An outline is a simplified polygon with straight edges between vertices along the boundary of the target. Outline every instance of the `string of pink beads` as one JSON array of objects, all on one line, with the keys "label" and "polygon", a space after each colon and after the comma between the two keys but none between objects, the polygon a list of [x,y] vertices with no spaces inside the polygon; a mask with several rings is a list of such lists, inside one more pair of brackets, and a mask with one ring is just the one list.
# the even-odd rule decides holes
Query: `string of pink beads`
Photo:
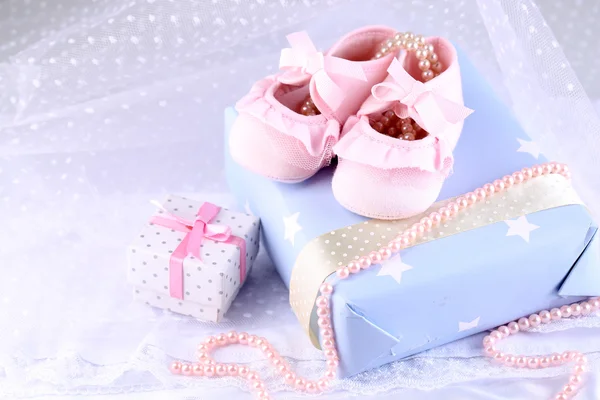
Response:
[{"label": "string of pink beads", "polygon": [[[197,353],[198,362],[194,364],[183,363],[176,361],[171,364],[170,369],[172,373],[190,376],[202,376],[211,377],[234,376],[243,378],[247,380],[250,388],[258,400],[269,400],[270,396],[266,390],[265,384],[258,373],[242,365],[217,363],[211,356],[211,352],[218,348],[236,344],[245,345],[260,349],[279,374],[283,376],[287,384],[291,385],[298,391],[305,391],[311,393],[323,392],[329,388],[329,382],[335,378],[335,369],[330,370],[323,378],[313,381],[299,377],[292,371],[290,366],[270,344],[267,339],[243,332],[238,333],[233,331],[226,334],[220,334],[216,336],[210,336],[198,346]],[[328,359],[328,364],[336,366],[338,361]]]},{"label": "string of pink beads", "polygon": [[[331,318],[330,300],[334,290],[331,284],[323,283],[320,287],[316,303],[321,342],[326,359],[327,369],[324,375],[317,380],[309,380],[301,377],[292,371],[290,366],[265,338],[246,333],[231,332],[208,337],[198,347],[197,362],[192,364],[175,361],[170,366],[171,373],[189,376],[205,376],[209,377],[238,376],[246,379],[257,400],[267,400],[271,398],[259,374],[242,365],[217,363],[210,354],[218,348],[236,344],[259,348],[288,385],[300,392],[319,393],[327,390],[335,377],[339,361]],[[382,262],[401,250],[410,246],[420,237],[442,223],[455,217],[462,211],[480,202],[511,187],[543,175],[559,174],[570,180],[570,174],[567,165],[551,162],[523,169],[484,185],[458,198],[425,217],[384,246],[363,256],[336,270],[336,274],[339,279],[345,279]],[[566,400],[577,390],[582,381],[582,375],[585,371],[585,356],[577,352],[567,352],[560,356],[532,357],[505,355],[498,351],[494,345],[501,339],[534,326],[563,318],[587,314],[600,309],[600,299],[594,298],[586,302],[542,312],[498,328],[484,339],[485,353],[504,364],[519,367],[541,368],[560,364],[567,361],[576,362],[575,372],[570,381],[556,397],[556,400]]]},{"label": "string of pink beads", "polygon": [[545,356],[529,356],[506,354],[497,349],[496,346],[501,340],[518,333],[524,331],[565,318],[584,316],[600,310],[600,298],[596,297],[582,302],[542,311],[527,318],[521,318],[517,321],[511,322],[492,331],[489,335],[484,337],[483,342],[485,354],[496,362],[506,366],[532,369],[554,367],[570,362],[575,362],[574,373],[570,376],[569,381],[555,397],[554,400],[566,400],[572,398],[577,392],[583,382],[583,375],[587,369],[587,357],[578,351],[566,351],[561,354],[556,353]]}]

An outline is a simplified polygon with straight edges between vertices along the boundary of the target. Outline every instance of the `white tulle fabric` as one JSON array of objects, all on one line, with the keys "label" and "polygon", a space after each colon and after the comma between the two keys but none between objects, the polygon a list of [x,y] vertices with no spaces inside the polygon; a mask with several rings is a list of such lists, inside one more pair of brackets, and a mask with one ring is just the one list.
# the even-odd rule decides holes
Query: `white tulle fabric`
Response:
[{"label": "white tulle fabric", "polygon": [[[372,1],[367,8],[362,1],[230,0],[195,1],[145,0],[48,1],[0,0],[0,356],[0,397],[12,398],[49,394],[67,395],[132,392],[188,387],[200,389],[230,385],[244,387],[242,382],[231,379],[187,379],[169,375],[165,364],[173,358],[192,359],[195,345],[204,335],[235,328],[266,336],[303,373],[316,377],[323,368],[322,357],[303,334],[287,303],[287,291],[264,255],[222,325],[207,324],[132,302],[126,278],[125,247],[153,211],[148,201],[172,192],[225,205],[232,203],[223,178],[222,108],[235,103],[257,79],[276,71],[279,49],[285,46],[285,33],[306,29],[321,48],[326,48],[344,33],[362,25],[377,23],[431,35],[447,36],[467,52],[548,156],[571,165],[581,195],[597,216],[600,209],[599,123],[584,86],[596,100],[600,95],[599,58],[592,55],[600,12],[595,1],[547,2],[541,11],[529,0]],[[396,363],[336,384],[337,393],[372,394],[407,388],[430,388],[487,377],[547,376],[565,374],[564,370],[524,371],[491,366],[481,355],[477,336],[436,349],[407,361]],[[525,335],[506,344],[528,353],[576,348],[589,354],[595,371],[599,371],[600,318],[591,317],[547,327],[561,332]],[[283,390],[283,383],[273,376],[256,352],[232,347],[222,351],[222,359],[244,361],[261,371],[273,391]]]}]

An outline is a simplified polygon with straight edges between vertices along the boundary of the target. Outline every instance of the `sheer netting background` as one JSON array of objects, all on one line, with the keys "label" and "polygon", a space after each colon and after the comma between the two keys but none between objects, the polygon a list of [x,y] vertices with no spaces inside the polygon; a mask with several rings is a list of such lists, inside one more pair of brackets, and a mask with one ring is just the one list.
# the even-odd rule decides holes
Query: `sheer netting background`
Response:
[{"label": "sheer netting background", "polygon": [[[235,328],[268,337],[299,371],[316,377],[324,368],[322,354],[311,346],[290,309],[286,290],[264,253],[222,325],[204,323],[132,302],[126,279],[125,248],[154,210],[149,201],[173,192],[226,205],[233,204],[223,178],[223,109],[243,95],[258,78],[275,72],[287,32],[306,30],[322,49],[348,30],[367,24],[383,24],[428,35],[447,36],[466,51],[548,157],[569,163],[581,195],[597,217],[600,213],[600,125],[596,111],[600,97],[600,53],[598,45],[600,6],[596,0],[562,2],[517,0],[415,0],[411,1],[269,0],[0,0],[0,395],[9,398],[48,394],[66,395],[131,392],[186,387],[246,386],[234,379],[187,379],[169,375],[166,365],[174,357],[191,360],[198,340],[207,334]],[[491,365],[481,354],[479,335],[335,384],[337,397],[437,387],[485,378],[548,377],[567,374],[562,368],[536,371],[509,369]],[[549,326],[539,334],[524,335],[506,343],[517,353],[543,353],[578,347],[592,358],[592,368],[600,372],[600,317],[590,317]],[[247,362],[262,373],[273,391],[284,391],[283,381],[275,378],[256,352],[232,347],[219,353],[224,360]]]}]

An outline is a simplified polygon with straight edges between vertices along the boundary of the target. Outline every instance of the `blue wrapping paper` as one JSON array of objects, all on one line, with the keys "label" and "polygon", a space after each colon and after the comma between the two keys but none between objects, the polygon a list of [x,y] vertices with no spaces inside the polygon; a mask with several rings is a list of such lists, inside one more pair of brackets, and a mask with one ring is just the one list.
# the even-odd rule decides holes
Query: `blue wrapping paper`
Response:
[{"label": "blue wrapping paper", "polygon": [[[376,266],[340,283],[334,276],[327,279],[336,285],[332,301],[332,316],[340,362],[339,374],[346,377],[497,326],[531,313],[577,301],[583,297],[600,295],[600,259],[597,226],[583,205],[567,205],[526,215],[527,222],[539,227],[529,234],[529,241],[518,235],[507,235],[509,226],[503,221],[417,245],[402,252],[402,262],[413,268],[403,273],[400,281],[388,276],[378,276],[381,266]],[[369,220],[345,209],[336,202],[331,190],[331,178],[335,167],[326,168],[307,181],[296,185],[275,182],[246,170],[234,162],[226,151],[226,176],[232,190],[242,206],[261,218],[265,246],[284,282],[289,286],[296,258],[305,245],[313,239],[336,229]],[[454,173],[447,179],[439,196],[440,200],[463,194],[514,171],[545,161],[542,156],[536,157],[535,148],[509,110],[495,95],[490,87],[459,50],[465,105],[476,111],[466,119],[461,138],[454,153],[455,158]],[[235,109],[229,108],[225,111],[225,142],[236,115]]]}]

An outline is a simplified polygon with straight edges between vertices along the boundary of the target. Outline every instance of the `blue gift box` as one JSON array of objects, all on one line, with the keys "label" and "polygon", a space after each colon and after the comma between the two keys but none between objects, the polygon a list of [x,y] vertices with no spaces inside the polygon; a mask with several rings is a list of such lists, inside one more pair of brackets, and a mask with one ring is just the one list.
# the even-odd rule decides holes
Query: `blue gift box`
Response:
[{"label": "blue gift box", "polygon": [[[600,295],[600,248],[596,225],[583,205],[575,204],[547,209],[526,215],[526,224],[536,227],[525,234],[509,235],[510,225],[501,221],[417,245],[402,252],[402,263],[410,267],[396,277],[380,273],[382,266],[378,265],[349,279],[336,283],[332,304],[332,318],[340,361],[340,376],[349,376],[500,325],[531,313],[578,301],[583,297]],[[275,182],[246,170],[234,162],[226,151],[226,175],[231,188],[242,206],[261,217],[265,246],[284,282],[289,286],[296,259],[304,247],[315,238],[336,229],[363,222],[368,219],[349,212],[338,204],[333,196],[330,184],[334,166],[322,170],[308,181],[296,185]],[[514,171],[545,161],[516,120],[465,56],[459,50],[465,105],[476,111],[466,119],[461,138],[455,151],[454,172],[445,183],[438,199],[445,199],[463,194]],[[233,107],[225,110],[225,140],[227,144],[229,130],[237,114]],[[326,280],[336,282],[335,275]]]}]

